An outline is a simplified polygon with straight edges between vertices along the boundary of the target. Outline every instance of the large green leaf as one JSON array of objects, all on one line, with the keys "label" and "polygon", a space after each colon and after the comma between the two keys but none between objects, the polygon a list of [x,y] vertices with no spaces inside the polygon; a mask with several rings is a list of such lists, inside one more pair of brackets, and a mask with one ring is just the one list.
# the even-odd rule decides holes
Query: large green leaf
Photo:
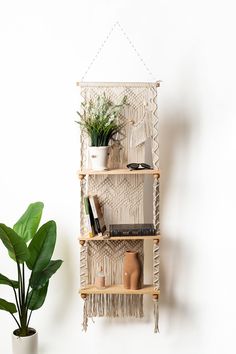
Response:
[{"label": "large green leaf", "polygon": [[26,241],[24,242],[26,242],[32,239],[36,232],[38,228],[41,218],[44,205],[42,202],[37,202],[30,204],[25,212],[21,217],[16,223],[13,228],[16,233]]},{"label": "large green leaf", "polygon": [[59,269],[62,263],[62,260],[53,260],[55,261],[50,261],[50,262],[46,268],[39,272],[35,272],[33,271],[30,278],[30,286],[34,289],[39,289],[43,287],[49,280],[54,273]]},{"label": "large green leaf", "polygon": [[0,284],[7,285],[8,285],[14,288],[18,288],[19,286],[19,285],[18,281],[11,280],[2,274],[0,272]]},{"label": "large green leaf", "polygon": [[43,304],[45,300],[47,293],[49,282],[47,282],[43,287],[37,290],[31,290],[29,293],[28,297],[30,300],[28,306],[29,309],[32,310],[36,310],[40,308]]},{"label": "large green leaf", "polygon": [[17,312],[17,311],[16,307],[14,303],[11,303],[1,298],[0,299],[0,310],[3,310],[11,313],[12,314]]},{"label": "large green leaf", "polygon": [[24,262],[28,259],[29,255],[29,250],[28,252],[27,246],[24,240],[19,236],[17,234],[14,230],[4,224],[0,224],[0,238],[7,249],[8,249],[10,257],[16,261],[20,263]]},{"label": "large green leaf", "polygon": [[34,237],[31,241],[28,248],[30,253],[30,256],[27,262],[27,267],[35,272],[39,272],[43,270],[49,263],[51,259],[54,250],[56,239],[56,225],[55,221],[49,221],[40,227],[40,228],[37,232]]}]

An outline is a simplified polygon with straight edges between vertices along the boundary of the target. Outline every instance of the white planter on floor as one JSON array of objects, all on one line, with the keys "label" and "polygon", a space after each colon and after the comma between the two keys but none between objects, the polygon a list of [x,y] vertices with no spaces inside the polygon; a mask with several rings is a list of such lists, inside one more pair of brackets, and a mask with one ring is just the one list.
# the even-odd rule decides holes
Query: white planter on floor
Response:
[{"label": "white planter on floor", "polygon": [[13,332],[12,337],[12,346],[13,354],[38,354],[38,334],[35,330],[31,329],[31,330],[36,332],[32,334],[32,335],[24,337],[20,337],[13,333],[16,331]]},{"label": "white planter on floor", "polygon": [[97,146],[90,146],[89,149],[90,157],[92,165],[92,169],[95,170],[99,171],[100,170],[106,170],[107,168],[108,159],[109,153],[109,146],[101,146],[95,147]]}]

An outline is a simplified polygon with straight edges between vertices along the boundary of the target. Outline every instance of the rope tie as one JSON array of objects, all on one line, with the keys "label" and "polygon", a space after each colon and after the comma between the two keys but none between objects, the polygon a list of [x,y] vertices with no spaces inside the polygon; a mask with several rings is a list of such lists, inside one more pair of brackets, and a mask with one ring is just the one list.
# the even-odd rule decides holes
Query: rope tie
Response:
[{"label": "rope tie", "polygon": [[154,299],[153,302],[154,300],[154,333],[158,333],[157,332],[159,333],[159,308],[158,299]]}]

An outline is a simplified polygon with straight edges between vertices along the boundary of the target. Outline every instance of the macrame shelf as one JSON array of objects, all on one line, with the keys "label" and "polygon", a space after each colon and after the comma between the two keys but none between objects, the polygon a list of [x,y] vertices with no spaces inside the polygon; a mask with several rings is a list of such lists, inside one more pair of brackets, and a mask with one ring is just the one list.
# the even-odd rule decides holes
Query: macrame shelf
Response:
[{"label": "macrame shelf", "polygon": [[[157,88],[160,82],[150,83],[87,83],[83,82],[78,84],[81,90],[82,102],[86,102],[104,93],[114,102],[119,103],[125,95],[129,104],[124,108],[119,120],[125,124],[125,131],[118,145],[116,141],[112,145],[108,171],[94,171],[90,169],[90,163],[88,155],[88,148],[89,144],[88,137],[81,130],[81,163],[78,175],[81,186],[80,211],[80,234],[79,241],[81,246],[80,257],[80,293],[84,301],[84,312],[83,329],[87,330],[88,318],[99,317],[130,317],[143,318],[143,295],[151,295],[154,303],[154,331],[158,332],[158,303],[160,291],[159,276],[159,249],[160,233],[159,210],[159,179],[160,175],[159,166],[158,120],[157,111]],[[152,218],[157,234],[153,236],[126,236],[118,237],[96,236],[89,239],[86,233],[86,218],[84,204],[84,196],[91,194],[97,194],[101,205],[104,211],[105,224],[132,223],[141,223],[148,222],[144,217],[144,181],[152,186],[153,198],[148,201],[153,206]],[[123,262],[123,257],[126,250],[138,251],[143,270],[144,260],[144,240],[148,240],[153,243],[153,284],[144,284],[142,275],[141,279],[142,287],[138,290],[127,290],[122,286]],[[131,162],[145,162],[145,156],[152,156],[153,170],[129,171],[125,166]],[[98,289],[94,286],[97,269],[102,264],[106,278],[106,289]]]}]

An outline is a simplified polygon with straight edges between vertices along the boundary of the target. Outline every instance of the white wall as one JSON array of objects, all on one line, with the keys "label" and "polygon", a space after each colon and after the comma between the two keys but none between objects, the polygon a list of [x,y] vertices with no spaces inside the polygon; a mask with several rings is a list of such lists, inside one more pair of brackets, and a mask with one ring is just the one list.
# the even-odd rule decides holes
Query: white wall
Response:
[{"label": "white wall", "polygon": [[[10,0],[0,2],[0,221],[12,225],[31,201],[42,200],[45,204],[44,221],[53,218],[58,223],[58,242],[55,256],[64,259],[63,269],[52,279],[45,307],[33,315],[32,323],[40,332],[40,354],[91,353],[112,354],[150,351],[166,354],[184,354],[235,353],[235,258],[235,152],[235,108],[233,104],[235,89],[235,27],[233,1],[187,0],[108,1]],[[77,294],[79,282],[79,246],[76,239],[79,231],[79,183],[76,177],[79,161],[78,128],[74,122],[79,100],[79,90],[74,83],[79,80],[103,39],[116,19],[124,27],[157,78],[164,80],[159,95],[162,181],[162,289],[160,315],[160,335],[153,335],[151,300],[146,300],[146,316],[143,321],[96,320],[96,325],[91,324],[86,334],[81,332],[82,302]],[[87,80],[132,80],[141,81],[150,79],[120,33],[115,32]],[[7,313],[0,312],[0,353],[10,354],[10,334],[15,325]],[[14,270],[1,245],[0,250],[0,272],[13,276]],[[8,296],[7,289],[1,286],[0,297]]]}]

